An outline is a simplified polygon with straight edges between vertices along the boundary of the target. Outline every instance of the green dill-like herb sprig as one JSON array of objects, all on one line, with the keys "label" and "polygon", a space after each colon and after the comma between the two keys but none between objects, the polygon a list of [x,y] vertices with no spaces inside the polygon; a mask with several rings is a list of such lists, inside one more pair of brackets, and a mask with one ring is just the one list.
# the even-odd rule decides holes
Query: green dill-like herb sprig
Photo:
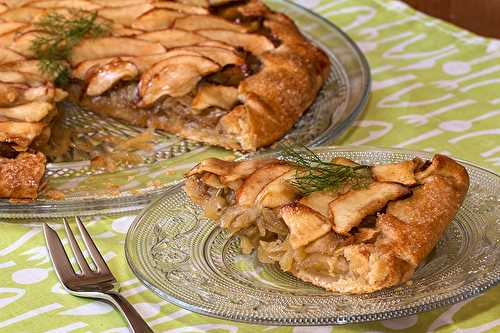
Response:
[{"label": "green dill-like herb sprig", "polygon": [[83,38],[94,37],[99,37],[108,34],[110,30],[109,26],[97,23],[97,12],[92,12],[72,11],[69,16],[65,16],[58,13],[50,13],[44,16],[34,24],[37,29],[40,33],[33,41],[31,45],[31,50],[39,61],[40,71],[54,77],[56,85],[65,85],[69,79],[70,68],[67,62],[71,55],[72,50]]},{"label": "green dill-like herb sprig", "polygon": [[322,161],[321,158],[305,146],[301,146],[296,148],[286,145],[281,145],[282,153],[283,158],[299,167],[294,177],[289,183],[299,190],[304,196],[314,192],[329,190],[335,190],[344,185],[350,184],[353,188],[358,188],[366,186],[371,180],[369,166],[364,165],[354,166],[348,166]]}]

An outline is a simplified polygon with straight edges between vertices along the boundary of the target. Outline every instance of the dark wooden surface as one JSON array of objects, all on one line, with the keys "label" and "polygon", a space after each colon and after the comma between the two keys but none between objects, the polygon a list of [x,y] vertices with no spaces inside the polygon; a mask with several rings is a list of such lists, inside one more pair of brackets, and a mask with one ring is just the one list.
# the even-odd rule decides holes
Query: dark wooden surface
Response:
[{"label": "dark wooden surface", "polygon": [[435,17],[442,19],[486,37],[491,37],[500,38],[500,0],[402,0],[418,10]]}]

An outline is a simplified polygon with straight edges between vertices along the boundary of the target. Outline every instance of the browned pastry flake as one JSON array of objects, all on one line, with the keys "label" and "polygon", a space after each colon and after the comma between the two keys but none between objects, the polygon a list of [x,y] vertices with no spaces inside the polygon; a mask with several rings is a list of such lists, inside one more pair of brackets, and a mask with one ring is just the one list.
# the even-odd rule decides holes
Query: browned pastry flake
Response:
[{"label": "browned pastry flake", "polygon": [[30,154],[32,153],[21,153],[14,159],[0,158],[0,197],[31,199],[36,198],[39,186],[44,175],[46,159],[42,153]]}]

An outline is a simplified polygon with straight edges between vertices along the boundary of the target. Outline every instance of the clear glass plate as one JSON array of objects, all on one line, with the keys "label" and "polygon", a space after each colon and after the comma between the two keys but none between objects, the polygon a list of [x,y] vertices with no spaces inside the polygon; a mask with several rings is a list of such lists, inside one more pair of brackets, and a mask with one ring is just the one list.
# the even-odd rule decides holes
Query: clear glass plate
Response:
[{"label": "clear glass plate", "polygon": [[[240,155],[221,149],[207,146],[164,133],[156,132],[153,151],[140,153],[144,157],[144,162],[138,165],[124,165],[114,172],[91,168],[89,160],[80,152],[66,154],[66,160],[56,163],[50,163],[47,168],[47,189],[64,193],[64,200],[53,200],[43,192],[36,201],[16,203],[0,199],[0,217],[22,218],[37,217],[52,217],[78,214],[82,215],[138,209],[176,182],[192,164],[210,156],[225,157],[239,157]],[[339,135],[350,126],[356,117],[364,108],[367,102],[370,86],[370,72],[366,59],[349,37],[327,20],[292,2],[277,0],[265,1],[275,10],[285,13],[293,19],[308,38],[323,49],[329,56],[333,66],[329,77],[319,94],[315,102],[282,140],[291,143],[299,143],[311,146],[319,145]],[[99,152],[113,151],[114,147],[110,142],[131,138],[144,130],[124,124],[108,117],[103,117],[84,110],[70,103],[63,103],[65,127],[76,130],[78,134],[73,140],[90,147]],[[103,141],[98,138],[102,136],[118,140]],[[266,148],[257,153],[266,152]]]},{"label": "clear glass plate", "polygon": [[[342,295],[326,291],[303,282],[282,271],[275,265],[259,263],[254,255],[240,255],[239,240],[218,227],[212,222],[201,217],[201,209],[187,198],[181,184],[171,189],[161,198],[153,203],[135,220],[127,235],[125,247],[127,260],[134,273],[146,286],[163,298],[179,306],[195,312],[220,318],[251,323],[286,325],[324,325],[353,323],[394,318],[431,310],[438,307],[455,303],[478,294],[498,283],[500,279],[500,176],[481,168],[465,162],[461,162],[468,170],[471,182],[470,188],[463,205],[434,250],[416,272],[410,283],[369,294],[359,295]],[[388,150],[369,148],[343,148],[326,147],[313,149],[326,161],[336,156],[342,156],[367,164],[378,164],[411,159],[416,156],[431,159],[432,154],[402,150]]]}]

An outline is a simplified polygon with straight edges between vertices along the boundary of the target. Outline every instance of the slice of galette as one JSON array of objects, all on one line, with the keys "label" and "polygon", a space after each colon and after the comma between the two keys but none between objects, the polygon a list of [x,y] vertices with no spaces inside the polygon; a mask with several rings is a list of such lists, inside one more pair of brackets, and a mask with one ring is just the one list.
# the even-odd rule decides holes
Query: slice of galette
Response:
[{"label": "slice of galette", "polygon": [[385,165],[363,166],[344,158],[338,158],[330,162],[323,162],[306,150],[303,155],[291,161],[271,159],[231,162],[214,159],[204,160],[187,174],[185,189],[190,198],[202,207],[206,216],[241,239],[242,252],[247,254],[255,250],[260,261],[264,263],[278,262],[282,269],[305,281],[332,291],[344,293],[366,293],[401,284],[409,280],[417,267],[432,250],[457,212],[468,189],[469,179],[465,168],[450,158],[436,154],[431,162],[418,159]]}]

